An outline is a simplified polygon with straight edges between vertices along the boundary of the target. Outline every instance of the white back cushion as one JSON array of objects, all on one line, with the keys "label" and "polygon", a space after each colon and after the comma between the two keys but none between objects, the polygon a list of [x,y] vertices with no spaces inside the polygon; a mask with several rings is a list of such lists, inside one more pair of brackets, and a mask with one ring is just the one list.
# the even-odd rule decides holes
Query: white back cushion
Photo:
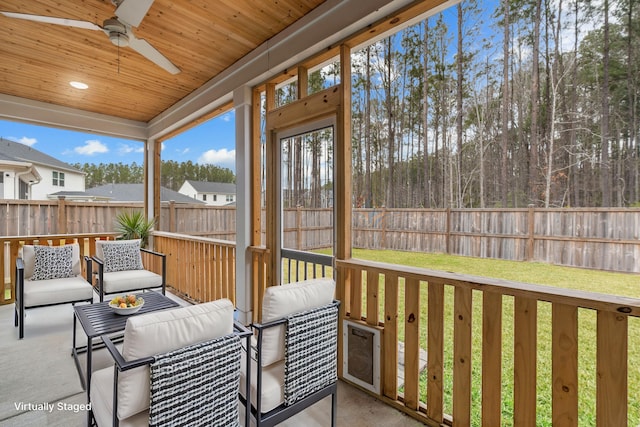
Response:
[{"label": "white back cushion", "polygon": [[[126,323],[122,353],[125,360],[129,361],[170,351],[189,345],[213,339],[233,332],[233,314],[234,308],[232,302],[226,299],[180,308],[149,313],[129,318]],[[124,419],[149,408],[150,395],[149,390],[149,368],[147,366],[120,373],[118,383],[118,418]]]},{"label": "white back cushion", "polygon": [[[35,252],[34,245],[23,245],[22,250],[22,257],[24,264],[24,273],[25,279],[30,280],[33,275],[35,263]],[[81,274],[80,253],[79,243],[74,243],[69,245],[72,246],[72,273],[76,276]]]},{"label": "white back cushion", "polygon": [[[330,278],[319,278],[277,286],[268,287],[265,292],[262,311],[262,322],[265,323],[270,321],[277,320],[294,313],[329,304],[333,301],[335,292],[335,281]],[[264,331],[262,345],[262,366],[267,366],[284,359],[284,348],[285,326],[281,325]]]},{"label": "white back cushion", "polygon": [[111,241],[99,240],[96,241],[96,256],[104,262],[104,271],[108,272],[132,270],[136,270],[143,269],[143,265],[140,250],[141,239],[133,239],[131,240],[109,240]]}]

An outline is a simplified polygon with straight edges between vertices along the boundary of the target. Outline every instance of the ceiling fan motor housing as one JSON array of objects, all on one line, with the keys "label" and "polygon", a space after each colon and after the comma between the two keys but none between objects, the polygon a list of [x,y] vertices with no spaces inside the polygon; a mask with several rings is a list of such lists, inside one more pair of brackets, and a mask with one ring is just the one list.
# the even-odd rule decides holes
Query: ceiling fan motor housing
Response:
[{"label": "ceiling fan motor housing", "polygon": [[111,18],[104,21],[103,25],[103,29],[108,33],[109,38],[114,45],[122,47],[125,47],[129,45],[129,37],[127,34],[127,27],[115,18]]}]

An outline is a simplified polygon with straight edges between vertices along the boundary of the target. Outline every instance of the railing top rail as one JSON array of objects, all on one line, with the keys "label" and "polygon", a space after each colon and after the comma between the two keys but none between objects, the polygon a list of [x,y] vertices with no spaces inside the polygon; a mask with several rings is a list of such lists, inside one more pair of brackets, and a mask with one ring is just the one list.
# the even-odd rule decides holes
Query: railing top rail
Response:
[{"label": "railing top rail", "polygon": [[1,241],[14,241],[37,240],[50,240],[67,239],[84,238],[88,238],[110,236],[118,236],[118,233],[112,232],[105,232],[101,233],[88,233],[60,234],[47,234],[33,235],[11,236],[0,236]]},{"label": "railing top rail", "polygon": [[320,265],[323,265],[331,267],[333,264],[333,256],[324,254],[302,251],[291,249],[284,249],[284,247],[281,251],[282,256],[286,258],[294,259],[299,261],[308,262]]},{"label": "railing top rail", "polygon": [[[640,208],[630,207],[609,207],[605,208],[599,207],[552,208],[536,207],[526,208],[528,207],[520,208],[399,208],[379,207],[377,208],[354,208],[354,212],[414,212],[435,213],[433,212],[443,213],[450,212],[455,213],[459,212],[463,213],[480,212],[492,213],[503,212],[517,212],[524,213],[531,210],[535,212],[557,212],[570,214],[580,212],[610,213],[617,212],[640,213]],[[288,208],[284,210],[295,210],[295,208]]]},{"label": "railing top rail", "polygon": [[154,231],[151,235],[155,237],[163,237],[178,240],[191,241],[195,241],[205,243],[211,243],[222,246],[226,246],[236,248],[236,242],[232,241],[197,236],[185,234],[176,233],[159,231]]},{"label": "railing top rail", "polygon": [[476,290],[498,293],[509,296],[530,298],[546,302],[563,304],[582,308],[612,312],[635,317],[640,317],[640,299],[578,290],[567,289],[479,276],[426,269],[418,267],[404,266],[370,261],[350,259],[351,260],[336,260],[336,267],[372,270],[385,274],[393,275],[425,281],[467,287]]}]

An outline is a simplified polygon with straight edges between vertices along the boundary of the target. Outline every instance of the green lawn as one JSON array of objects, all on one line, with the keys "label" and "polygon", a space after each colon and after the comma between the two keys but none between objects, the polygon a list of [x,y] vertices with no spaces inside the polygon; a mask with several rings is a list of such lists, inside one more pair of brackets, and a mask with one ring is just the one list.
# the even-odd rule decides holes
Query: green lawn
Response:
[{"label": "green lawn", "polygon": [[[353,258],[496,278],[640,298],[640,276],[636,275],[554,266],[546,264],[472,258],[434,254],[388,251],[354,250]],[[596,342],[596,315],[592,310],[579,309],[579,423],[586,426],[595,425]],[[551,426],[551,307],[549,303],[539,302],[538,307],[537,426]],[[503,394],[503,426],[513,426],[513,298],[506,296],[503,300]],[[640,425],[640,370],[634,368],[640,365],[640,320],[632,318],[629,323],[629,425]],[[482,294],[474,290],[473,331],[473,383],[472,387],[473,425],[480,425],[481,403],[481,314]],[[445,412],[452,413],[451,395],[453,380],[452,376],[453,322],[448,320],[445,327]],[[453,319],[453,287],[446,286],[445,319]],[[425,288],[421,295],[422,319],[426,319],[427,296]],[[421,343],[426,349],[426,321],[421,327]],[[421,400],[426,401],[426,379],[423,374],[421,389]],[[402,337],[404,324],[399,324]]]}]

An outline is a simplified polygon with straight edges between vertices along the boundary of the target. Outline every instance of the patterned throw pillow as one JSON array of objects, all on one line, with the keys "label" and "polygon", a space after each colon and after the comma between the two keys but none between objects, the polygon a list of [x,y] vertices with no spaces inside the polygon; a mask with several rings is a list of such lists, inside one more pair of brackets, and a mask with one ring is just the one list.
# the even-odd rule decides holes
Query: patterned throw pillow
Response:
[{"label": "patterned throw pillow", "polygon": [[104,257],[104,272],[112,272],[134,270],[139,270],[144,269],[140,252],[140,244],[139,240],[134,242],[117,242],[105,244],[102,246]]},{"label": "patterned throw pillow", "polygon": [[34,264],[34,271],[31,280],[44,280],[73,277],[72,264],[72,245],[66,245],[57,247],[36,245],[34,248],[35,259]]}]

